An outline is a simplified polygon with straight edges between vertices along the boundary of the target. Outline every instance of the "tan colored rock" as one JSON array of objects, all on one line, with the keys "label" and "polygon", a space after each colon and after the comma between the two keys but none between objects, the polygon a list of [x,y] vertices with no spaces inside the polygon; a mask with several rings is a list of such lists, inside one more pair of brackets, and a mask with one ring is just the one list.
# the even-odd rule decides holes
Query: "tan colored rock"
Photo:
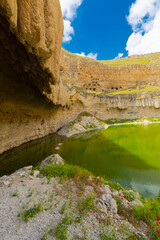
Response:
[{"label": "tan colored rock", "polygon": [[100,129],[104,128],[104,127],[103,123],[94,117],[92,116],[88,116],[82,113],[73,121],[66,125],[61,129],[58,132],[59,135],[64,135],[68,137],[72,136],[72,135],[87,131],[89,131],[95,129]]},{"label": "tan colored rock", "polygon": [[68,107],[70,103],[70,96],[74,95],[75,91],[69,89],[63,82],[59,80],[59,69],[60,55],[63,31],[63,22],[59,0],[36,0],[32,1],[28,0],[1,0],[0,3],[0,130],[0,153],[23,143],[46,135],[55,131],[69,120],[71,113],[68,114],[59,106]]},{"label": "tan colored rock", "polygon": [[[10,33],[10,39],[13,38],[10,42],[11,46],[6,46],[13,58],[12,64],[16,64],[15,58],[16,60],[18,58],[22,60],[24,73],[29,73],[28,81],[31,81],[32,77],[32,83],[38,88],[40,92],[47,97],[52,96],[51,101],[54,102],[54,98],[57,97],[49,94],[52,93],[53,87],[59,80],[59,72],[60,56],[62,40],[63,30],[63,22],[61,10],[59,0],[36,0],[32,1],[28,0],[2,0],[0,3],[0,18],[1,33],[4,37],[1,44],[4,50],[6,43],[5,38],[9,38]],[[19,52],[14,53],[13,49],[15,44],[18,44],[17,48],[19,49]],[[12,37],[12,33],[16,35],[17,39]],[[22,72],[22,68],[18,70]],[[17,69],[19,67],[16,65]],[[5,25],[5,29],[3,28]],[[21,50],[23,53],[21,54]]]},{"label": "tan colored rock", "polygon": [[157,64],[144,65],[140,64],[135,65],[128,65],[120,67],[114,67],[111,65],[104,64],[103,62],[94,60],[89,58],[78,56],[69,52],[62,48],[61,55],[61,79],[75,86],[88,90],[106,92],[115,91],[137,86],[143,84],[151,84],[160,83],[160,61],[157,61]]}]

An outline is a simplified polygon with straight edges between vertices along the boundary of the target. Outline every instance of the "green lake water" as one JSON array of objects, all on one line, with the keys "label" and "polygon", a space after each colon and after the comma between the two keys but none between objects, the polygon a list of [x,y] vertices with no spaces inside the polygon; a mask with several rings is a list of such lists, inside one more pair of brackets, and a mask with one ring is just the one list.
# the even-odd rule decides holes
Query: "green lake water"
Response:
[{"label": "green lake water", "polygon": [[160,190],[160,124],[151,124],[147,125],[134,125],[112,126],[107,129],[99,131],[92,131],[66,139],[60,150],[60,155],[70,163],[73,163],[79,165],[88,169],[97,175],[106,177],[110,179],[118,181],[125,186],[132,187],[140,192],[147,197],[158,194]]},{"label": "green lake water", "polygon": [[[151,124],[147,125],[133,125],[111,126],[107,129],[86,132],[86,133],[76,135],[70,138],[61,137],[56,134],[51,135],[41,139],[24,144],[19,147],[6,152],[0,156],[0,175],[9,174],[18,169],[24,166],[31,165],[35,165],[46,157],[54,153],[58,153],[69,163],[76,164],[88,169],[98,176],[104,176],[113,181],[118,181],[125,186],[131,187],[137,190],[143,195],[148,197],[157,195],[160,191],[160,124]],[[62,143],[59,150],[55,150],[59,143]]]}]

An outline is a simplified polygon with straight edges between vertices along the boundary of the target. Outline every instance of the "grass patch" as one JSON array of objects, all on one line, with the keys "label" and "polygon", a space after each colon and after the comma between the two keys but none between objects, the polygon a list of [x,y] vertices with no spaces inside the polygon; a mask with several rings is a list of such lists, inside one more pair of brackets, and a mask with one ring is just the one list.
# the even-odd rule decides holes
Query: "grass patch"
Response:
[{"label": "grass patch", "polygon": [[148,84],[146,85],[142,85],[138,87],[140,88],[134,88],[136,87],[126,89],[124,90],[117,91],[108,93],[105,94],[109,96],[114,96],[120,94],[131,94],[142,93],[154,91],[159,91],[160,89],[160,87],[158,86],[152,86]]},{"label": "grass patch", "polygon": [[87,89],[83,88],[76,86],[73,85],[74,88],[79,91],[87,91],[85,90]]},{"label": "grass patch", "polygon": [[152,235],[156,238],[154,239],[160,239],[160,195],[155,198],[148,199],[141,197],[141,200],[144,206],[144,208],[142,207],[136,207],[138,206],[133,207],[132,211],[135,218],[139,220],[141,220],[147,223],[148,226],[150,227]]},{"label": "grass patch", "polygon": [[132,65],[147,65],[160,64],[160,53],[159,52],[155,53],[142,55],[135,55],[124,58],[112,60],[100,61],[101,63],[109,65],[115,67],[122,67]]},{"label": "grass patch", "polygon": [[54,226],[51,228],[46,232],[41,240],[46,240],[48,235],[56,237],[54,239],[62,240],[66,240],[68,239],[68,235],[67,232],[68,228],[73,222],[73,218],[71,218],[71,217],[67,215],[65,216],[59,221],[55,227]]},{"label": "grass patch", "polygon": [[[147,199],[139,195],[140,199],[140,200],[143,204],[143,206],[138,205],[130,208],[129,209],[125,206],[123,201],[121,197],[117,196],[115,198],[118,208],[118,213],[126,219],[127,218],[132,224],[137,223],[135,224],[139,224],[140,221],[146,223],[150,231],[149,235],[149,239],[160,239],[160,196],[154,197],[156,198]],[[131,190],[125,193],[124,191],[124,197],[130,202],[138,198],[135,197],[137,193]],[[138,238],[136,239],[140,239],[142,238]]]},{"label": "grass patch", "polygon": [[109,119],[104,121],[105,123],[111,125],[118,124],[129,123],[133,123],[144,122],[146,120],[151,123],[153,123],[160,122],[160,118],[142,118],[138,119]]},{"label": "grass patch", "polygon": [[110,188],[115,190],[118,191],[122,190],[124,191],[127,190],[123,187],[122,187],[120,183],[113,181],[115,182],[109,181],[105,181],[105,184],[110,186]]},{"label": "grass patch", "polygon": [[67,208],[67,203],[64,203],[61,209],[60,214],[62,214],[62,216],[65,212]]},{"label": "grass patch", "polygon": [[17,191],[13,193],[12,196],[13,197],[17,197],[18,196],[18,192]]},{"label": "grass patch", "polygon": [[141,55],[136,55],[130,56],[123,58],[120,59],[106,60],[97,61],[93,59],[86,57],[77,55],[73,53],[66,51],[68,50],[63,49],[63,50],[66,54],[75,58],[76,59],[83,59],[89,62],[99,62],[103,64],[109,65],[113,67],[122,67],[132,65],[147,65],[160,64],[160,52],[153,53]]},{"label": "grass patch", "polygon": [[123,189],[122,193],[125,198],[126,199],[130,202],[131,201],[133,201],[139,198],[139,196],[138,192],[132,191],[133,190],[128,190],[124,191]]},{"label": "grass patch", "polygon": [[53,177],[58,177],[62,180],[69,180],[73,179],[76,183],[77,184],[83,184],[84,186],[87,185],[87,184],[89,180],[89,176],[91,177],[94,183],[100,185],[103,183],[103,179],[101,177],[97,177],[93,175],[90,171],[87,171],[87,170],[75,165],[65,164],[64,165],[60,164],[48,164],[40,169],[40,172],[49,179],[50,179]]},{"label": "grass patch", "polygon": [[[160,196],[154,199],[147,199],[141,196],[136,192],[128,188],[122,187],[120,183],[116,182],[109,181],[105,179],[95,176],[90,172],[78,166],[67,164],[62,165],[60,164],[48,164],[40,169],[41,174],[45,176],[49,179],[53,177],[58,177],[62,180],[73,180],[76,185],[84,190],[85,185],[90,185],[95,186],[104,184],[109,185],[111,189],[114,189],[121,192],[121,193],[130,203],[134,200],[139,199],[143,203],[144,207],[141,206],[129,207],[129,210],[123,203],[123,201],[120,196],[115,197],[118,206],[118,210],[119,214],[130,221],[130,219],[133,225],[135,221],[138,225],[140,221],[144,221],[147,225],[150,230],[150,239],[160,239]],[[91,194],[84,198],[79,198],[77,202],[77,210],[79,213],[77,217],[69,217],[68,214],[63,217],[58,224],[47,233],[56,236],[57,239],[67,239],[67,230],[69,225],[73,223],[80,222],[82,218],[83,214],[91,210],[96,210],[96,195]],[[24,221],[28,220],[28,218],[35,216],[41,209],[40,205],[39,207],[34,206],[32,209],[24,210],[21,214]],[[66,212],[66,209],[68,209],[68,203],[64,203],[60,212],[63,216]],[[105,237],[104,233],[102,239],[107,239],[107,232]]]},{"label": "grass patch", "polygon": [[34,189],[32,189],[27,196],[27,197],[31,197],[32,196],[34,191],[36,190]]},{"label": "grass patch", "polygon": [[[154,86],[147,84],[145,85],[141,85],[137,87],[132,87],[122,90],[115,91],[109,92],[98,92],[90,90],[85,90],[85,92],[97,95],[103,94],[104,95],[112,97],[112,96],[121,95],[138,94],[149,92],[156,91],[160,91],[160,86],[158,85],[159,86]],[[140,100],[145,98],[145,96],[137,96],[136,100]],[[155,96],[154,98],[156,98]]]},{"label": "grass patch", "polygon": [[96,208],[96,196],[93,194],[91,194],[87,196],[79,202],[79,206],[78,207],[80,212],[83,213],[83,212],[92,210]]},{"label": "grass patch", "polygon": [[22,219],[26,222],[28,222],[29,219],[35,217],[36,217],[37,214],[41,211],[42,211],[42,207],[41,203],[37,204],[33,204],[35,205],[31,208],[29,209],[22,209],[18,215],[18,217],[22,217]]},{"label": "grass patch", "polygon": [[86,129],[92,129],[98,127],[95,125],[87,125],[83,127]]},{"label": "grass patch", "polygon": [[73,219],[67,215],[56,225],[56,226],[54,230],[54,233],[57,239],[62,240],[66,240],[68,239],[67,235],[67,232],[68,226],[72,224],[73,223]]},{"label": "grass patch", "polygon": [[112,226],[112,231],[108,231],[108,230],[104,228],[102,231],[101,238],[101,240],[114,240],[112,239],[117,240],[118,240],[115,228],[113,227]]}]

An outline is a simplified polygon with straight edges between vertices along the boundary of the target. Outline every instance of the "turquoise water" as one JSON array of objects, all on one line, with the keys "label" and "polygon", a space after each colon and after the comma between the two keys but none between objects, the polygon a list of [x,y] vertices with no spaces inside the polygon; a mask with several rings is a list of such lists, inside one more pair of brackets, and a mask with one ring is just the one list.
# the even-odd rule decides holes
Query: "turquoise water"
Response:
[{"label": "turquoise water", "polygon": [[[54,134],[41,139],[24,144],[19,147],[6,152],[0,156],[0,175],[9,174],[22,167],[30,165],[35,165],[51,154],[58,153],[69,163],[76,164],[88,169],[98,176],[104,176],[111,180],[119,181],[122,185],[134,188],[146,197],[157,195],[160,191],[160,124],[151,124],[149,125],[134,125],[112,126],[107,129],[91,131],[68,138],[62,137]],[[55,150],[59,143],[62,143],[59,150]]]},{"label": "turquoise water", "polygon": [[156,195],[160,192],[160,124],[151,124],[149,125],[133,125],[113,126],[100,131],[92,131],[66,139],[59,152],[62,157],[70,163],[77,164],[88,169],[97,175],[104,176],[109,179],[119,181],[122,185],[134,188],[146,197]]}]

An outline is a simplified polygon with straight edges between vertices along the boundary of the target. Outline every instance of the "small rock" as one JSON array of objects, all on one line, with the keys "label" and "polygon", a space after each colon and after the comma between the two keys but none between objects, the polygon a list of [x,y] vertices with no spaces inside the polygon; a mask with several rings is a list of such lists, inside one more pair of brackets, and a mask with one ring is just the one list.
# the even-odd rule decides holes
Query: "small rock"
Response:
[{"label": "small rock", "polygon": [[38,177],[37,176],[40,172],[37,170],[35,170],[33,174],[34,177]]},{"label": "small rock", "polygon": [[7,186],[10,184],[9,179],[9,177],[5,175],[4,176],[0,178],[0,187]]},{"label": "small rock", "polygon": [[24,176],[25,176],[25,171],[21,171],[19,174],[21,177]]},{"label": "small rock", "polygon": [[29,180],[33,180],[33,176],[29,175],[28,179],[29,177]]},{"label": "small rock", "polygon": [[143,233],[139,232],[136,232],[135,235],[136,235],[138,239],[147,240],[149,240],[147,236]]},{"label": "small rock", "polygon": [[8,181],[4,181],[4,185],[7,186],[11,183]]},{"label": "small rock", "polygon": [[49,156],[41,162],[41,167],[43,167],[50,163],[55,164],[64,164],[64,160],[57,154],[52,154],[54,155]]},{"label": "small rock", "polygon": [[59,147],[55,147],[55,150],[59,150]]},{"label": "small rock", "polygon": [[33,167],[32,165],[28,166],[27,166],[22,169],[26,170],[30,170],[31,171]]},{"label": "small rock", "polygon": [[63,143],[58,143],[59,146],[63,145],[61,144]]}]

